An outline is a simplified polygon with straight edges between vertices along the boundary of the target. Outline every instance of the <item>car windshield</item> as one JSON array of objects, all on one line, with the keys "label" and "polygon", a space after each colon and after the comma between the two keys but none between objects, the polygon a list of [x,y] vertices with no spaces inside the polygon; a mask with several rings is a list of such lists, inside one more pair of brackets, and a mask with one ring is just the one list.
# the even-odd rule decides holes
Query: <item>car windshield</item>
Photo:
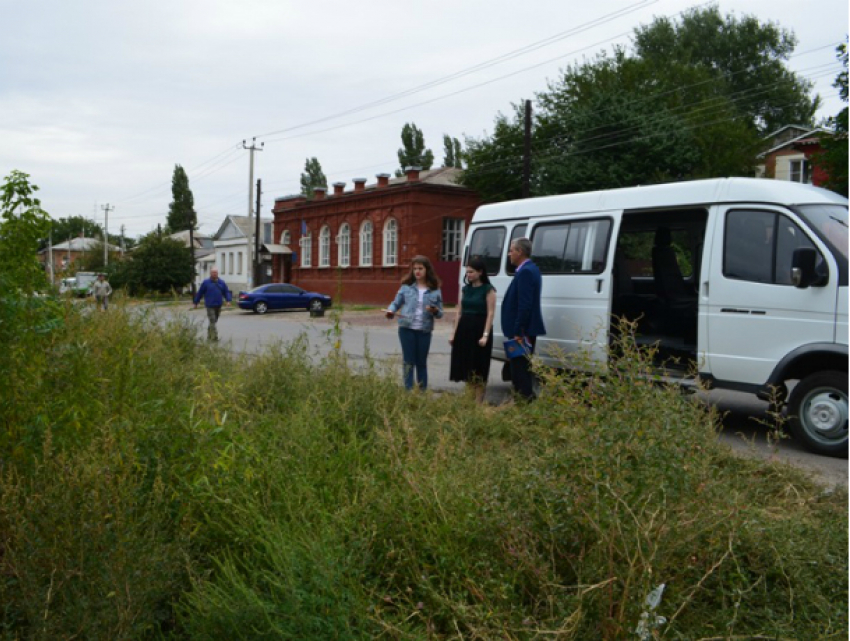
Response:
[{"label": "car windshield", "polygon": [[846,260],[848,256],[848,206],[836,205],[805,205],[798,208],[800,212],[808,219],[816,233],[826,242],[843,256]]}]

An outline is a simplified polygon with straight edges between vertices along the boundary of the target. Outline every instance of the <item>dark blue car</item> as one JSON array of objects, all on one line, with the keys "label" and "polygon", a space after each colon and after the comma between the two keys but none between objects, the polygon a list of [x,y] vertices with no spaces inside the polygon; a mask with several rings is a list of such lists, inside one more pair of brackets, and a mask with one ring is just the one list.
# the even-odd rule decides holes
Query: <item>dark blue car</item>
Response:
[{"label": "dark blue car", "polygon": [[238,305],[241,309],[252,310],[256,313],[263,314],[269,310],[282,309],[305,309],[313,311],[318,311],[330,307],[332,303],[331,297],[317,292],[309,292],[291,284],[283,284],[273,283],[257,287],[248,292],[240,291],[238,298]]}]

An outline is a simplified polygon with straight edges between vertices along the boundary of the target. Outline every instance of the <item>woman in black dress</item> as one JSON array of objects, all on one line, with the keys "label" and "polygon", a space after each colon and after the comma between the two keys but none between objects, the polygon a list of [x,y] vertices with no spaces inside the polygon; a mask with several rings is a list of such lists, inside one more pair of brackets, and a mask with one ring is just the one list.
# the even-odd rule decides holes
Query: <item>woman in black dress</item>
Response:
[{"label": "woman in black dress", "polygon": [[491,333],[496,305],[496,292],[487,275],[484,261],[479,258],[472,258],[466,268],[465,280],[467,284],[463,287],[461,305],[458,311],[452,336],[449,340],[452,347],[451,356],[450,381],[466,381],[475,391],[476,400],[483,403],[489,372],[493,341]]}]

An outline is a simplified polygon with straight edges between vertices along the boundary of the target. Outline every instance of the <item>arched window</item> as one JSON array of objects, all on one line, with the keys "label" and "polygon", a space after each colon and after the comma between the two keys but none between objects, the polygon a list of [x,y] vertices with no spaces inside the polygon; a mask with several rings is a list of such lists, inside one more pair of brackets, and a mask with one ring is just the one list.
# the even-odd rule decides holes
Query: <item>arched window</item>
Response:
[{"label": "arched window", "polygon": [[372,266],[372,252],[373,230],[371,221],[366,220],[361,226],[360,235],[360,266]]},{"label": "arched window", "polygon": [[390,219],[384,224],[383,239],[383,266],[393,266],[397,265],[398,259],[398,229],[396,219]]},{"label": "arched window", "polygon": [[322,227],[320,232],[319,257],[319,267],[330,267],[330,241],[331,235],[330,228],[326,225]]},{"label": "arched window", "polygon": [[337,238],[338,250],[338,267],[350,267],[350,226],[345,222],[340,228],[339,234]]},{"label": "arched window", "polygon": [[291,243],[291,235],[289,230],[284,230],[281,235],[281,238],[280,242],[282,245],[289,246]]},{"label": "arched window", "polygon": [[301,267],[312,267],[312,236],[310,231],[305,226],[304,232],[300,240],[301,255]]}]

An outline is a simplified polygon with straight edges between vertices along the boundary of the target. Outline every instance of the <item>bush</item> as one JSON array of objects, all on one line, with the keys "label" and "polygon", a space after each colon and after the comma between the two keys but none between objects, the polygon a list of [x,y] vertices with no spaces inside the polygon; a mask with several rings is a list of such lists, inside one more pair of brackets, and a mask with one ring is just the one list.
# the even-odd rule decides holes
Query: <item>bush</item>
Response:
[{"label": "bush", "polygon": [[311,360],[304,339],[253,356],[234,357],[195,339],[196,328],[181,320],[165,326],[141,313],[82,314],[69,305],[60,324],[8,356],[23,403],[4,410],[3,479],[0,489],[0,601],[6,638],[317,638],[628,638],[841,637],[847,635],[847,493],[826,492],[792,468],[735,458],[716,442],[717,416],[674,390],[646,382],[652,359],[625,339],[608,377],[545,374],[544,395],[530,407],[481,408],[466,396],[407,393],[374,361],[354,372],[342,353]]}]

